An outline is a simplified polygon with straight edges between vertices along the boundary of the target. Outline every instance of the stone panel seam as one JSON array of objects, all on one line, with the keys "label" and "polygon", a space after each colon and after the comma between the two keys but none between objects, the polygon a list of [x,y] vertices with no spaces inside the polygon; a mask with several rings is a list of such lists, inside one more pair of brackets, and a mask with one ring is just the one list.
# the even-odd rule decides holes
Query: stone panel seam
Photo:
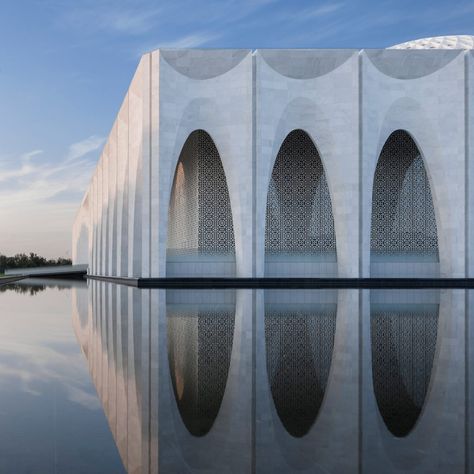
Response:
[{"label": "stone panel seam", "polygon": [[[469,81],[469,56],[467,51],[464,51],[464,105],[465,149],[465,232],[465,277],[471,277],[470,262],[470,208],[469,204],[470,194],[470,187],[469,174],[470,170],[469,123],[469,102],[470,98]],[[470,473],[470,431],[469,427],[470,409],[470,400],[469,395],[470,391],[469,372],[470,367],[469,360],[469,344],[470,340],[469,335],[470,328],[469,313],[469,292],[465,289],[465,329],[465,349],[465,414],[464,418],[465,422],[465,472]]]},{"label": "stone panel seam", "polygon": [[152,261],[151,257],[152,247],[151,243],[152,241],[152,170],[152,154],[153,116],[152,110],[153,104],[152,98],[153,76],[153,54],[149,53],[149,127],[149,158],[148,195],[148,223],[149,227],[148,234],[148,276],[151,277],[151,269]]},{"label": "stone panel seam", "polygon": [[469,172],[470,168],[469,157],[469,99],[468,65],[468,53],[464,51],[464,105],[465,103],[464,112],[465,142],[465,277],[470,277],[470,270],[469,237],[470,237],[469,226],[470,221],[469,216]]},{"label": "stone panel seam", "polygon": [[[362,49],[358,54],[358,117],[359,121],[358,126],[358,162],[359,184],[358,195],[359,201],[358,206],[359,214],[358,218],[359,228],[359,237],[358,276],[360,279],[363,275],[363,260],[362,256],[363,252],[363,228],[362,211],[363,207],[362,194],[362,181],[363,145],[362,141],[363,137],[362,123],[362,102],[363,98],[362,93]],[[359,352],[358,357],[358,426],[358,470],[359,474],[363,473],[362,454],[363,449],[362,430],[362,408],[363,404],[362,397],[363,393],[362,386],[363,379],[362,375],[363,355],[363,335],[362,331],[363,327],[363,317],[362,313],[363,307],[362,303],[363,295],[363,291],[359,289],[358,294],[359,301],[358,302],[359,317],[358,326],[358,348]]]},{"label": "stone panel seam", "polygon": [[363,164],[363,124],[362,109],[363,95],[362,60],[363,51],[361,50],[358,54],[358,117],[359,121],[358,126],[358,138],[359,142],[358,151],[358,160],[359,164],[358,169],[359,174],[358,193],[359,202],[358,205],[359,214],[358,218],[359,226],[359,243],[358,274],[359,278],[363,277],[363,205],[362,182],[363,172],[362,174]]},{"label": "stone panel seam", "polygon": [[256,192],[256,184],[257,180],[256,175],[257,168],[256,163],[257,156],[256,155],[256,131],[257,109],[257,99],[256,95],[257,91],[256,82],[256,55],[253,53],[251,57],[252,61],[252,133],[252,206],[252,276],[256,278],[256,254],[257,256],[256,247],[256,201],[257,197]]}]

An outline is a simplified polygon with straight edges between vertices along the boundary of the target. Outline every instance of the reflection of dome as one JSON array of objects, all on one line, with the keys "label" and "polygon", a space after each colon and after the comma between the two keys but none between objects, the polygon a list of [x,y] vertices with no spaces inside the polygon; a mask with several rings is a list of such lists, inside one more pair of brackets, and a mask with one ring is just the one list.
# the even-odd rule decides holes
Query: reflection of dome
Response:
[{"label": "reflection of dome", "polygon": [[419,39],[395,45],[387,49],[474,49],[474,36],[466,35],[454,35],[452,36],[442,36]]}]

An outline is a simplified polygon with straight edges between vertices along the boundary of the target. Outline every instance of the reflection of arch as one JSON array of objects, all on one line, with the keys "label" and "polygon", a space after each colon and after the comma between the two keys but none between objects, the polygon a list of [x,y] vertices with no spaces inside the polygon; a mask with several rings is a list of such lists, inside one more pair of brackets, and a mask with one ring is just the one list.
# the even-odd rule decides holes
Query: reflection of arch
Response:
[{"label": "reflection of arch", "polygon": [[[382,148],[375,172],[372,197],[371,248],[371,262],[381,262],[394,261],[416,263],[439,262],[436,220],[430,186],[421,154],[412,137],[405,130],[397,130],[390,135]],[[406,270],[411,274],[417,270],[412,267]]]},{"label": "reflection of arch", "polygon": [[168,356],[169,365],[174,395],[183,423],[191,434],[195,436],[203,436],[210,431],[217,417],[225,391],[230,364],[232,350],[235,316],[235,305],[221,304],[220,305],[193,307],[186,305],[167,305]]},{"label": "reflection of arch", "polygon": [[287,267],[288,263],[332,262],[336,261],[336,243],[331,200],[322,161],[313,142],[304,130],[293,130],[284,140],[278,153],[272,173],[267,196],[265,240],[266,276],[278,276],[282,274],[278,264],[283,263]]},{"label": "reflection of arch", "polygon": [[437,304],[422,305],[374,305],[371,309],[371,328],[372,370],[374,391],[380,413],[387,427],[395,436],[400,437],[406,436],[414,427],[421,413],[428,390],[432,371],[436,345],[439,308]]},{"label": "reflection of arch", "polygon": [[270,387],[276,411],[283,425],[292,436],[301,437],[308,432],[316,419],[322,405],[331,366],[336,324],[336,304],[318,304],[316,305],[292,305],[287,308],[272,305],[265,308],[265,333],[267,369]]},{"label": "reflection of arch", "polygon": [[223,167],[217,148],[208,133],[202,130],[196,130],[190,134],[182,149],[175,172],[168,213],[167,276],[182,276],[191,273],[191,263],[203,264],[208,263],[221,275],[232,276],[235,272],[235,244],[230,199]]}]

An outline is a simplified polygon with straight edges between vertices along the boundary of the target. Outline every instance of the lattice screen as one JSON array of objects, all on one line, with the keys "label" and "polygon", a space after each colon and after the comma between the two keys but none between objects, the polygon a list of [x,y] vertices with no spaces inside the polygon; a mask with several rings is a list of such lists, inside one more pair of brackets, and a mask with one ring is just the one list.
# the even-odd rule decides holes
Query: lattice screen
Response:
[{"label": "lattice screen", "polygon": [[375,394],[380,412],[389,430],[396,436],[406,436],[415,424],[420,414],[427,392],[432,371],[437,337],[438,315],[438,305],[431,305],[427,308],[422,310],[379,309],[371,311],[371,336],[373,381]]},{"label": "lattice screen", "polygon": [[266,251],[274,253],[281,252],[335,252],[336,248],[333,216],[330,195],[322,163],[319,154],[310,137],[302,130],[294,130],[284,140],[277,156],[268,190],[266,220],[265,246]]},{"label": "lattice screen", "polygon": [[266,308],[265,313],[265,326],[267,369],[271,391],[277,412],[283,424],[288,432],[295,437],[301,437],[307,433],[318,415],[323,399],[329,374],[333,350],[336,322],[336,305],[325,305],[315,309],[296,310],[292,308],[285,312],[281,310],[276,311]]},{"label": "lattice screen", "polygon": [[195,436],[204,436],[210,429],[217,416],[225,390],[231,357],[234,327],[234,311],[225,309],[204,311],[200,310],[190,311],[173,310],[169,308],[167,318],[169,364],[173,388],[179,411],[183,421],[189,432]]},{"label": "lattice screen", "polygon": [[430,253],[437,257],[438,253],[437,227],[429,182],[420,153],[415,143],[408,133],[401,129],[392,133],[383,148],[375,171],[372,206],[371,250],[380,253],[403,252],[420,253]]},{"label": "lattice screen", "polygon": [[230,200],[224,170],[216,147],[211,137],[204,130],[197,130],[190,135],[184,145],[177,166],[172,189],[168,217],[168,250],[177,253],[228,253],[234,251],[234,236]]}]

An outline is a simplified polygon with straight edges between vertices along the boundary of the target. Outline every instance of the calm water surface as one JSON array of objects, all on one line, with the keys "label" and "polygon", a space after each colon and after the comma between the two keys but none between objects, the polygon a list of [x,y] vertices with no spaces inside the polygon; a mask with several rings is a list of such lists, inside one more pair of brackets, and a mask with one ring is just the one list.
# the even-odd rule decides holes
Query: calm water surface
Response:
[{"label": "calm water surface", "polygon": [[86,361],[76,338],[71,317],[71,283],[60,282],[52,287],[33,282],[0,287],[0,473],[116,473],[125,472],[94,385],[91,380]]},{"label": "calm water surface", "polygon": [[100,282],[30,280],[0,288],[0,473],[181,473],[396,472],[465,472],[472,446],[470,434],[470,328],[468,324],[472,295],[465,290],[142,290]]}]

